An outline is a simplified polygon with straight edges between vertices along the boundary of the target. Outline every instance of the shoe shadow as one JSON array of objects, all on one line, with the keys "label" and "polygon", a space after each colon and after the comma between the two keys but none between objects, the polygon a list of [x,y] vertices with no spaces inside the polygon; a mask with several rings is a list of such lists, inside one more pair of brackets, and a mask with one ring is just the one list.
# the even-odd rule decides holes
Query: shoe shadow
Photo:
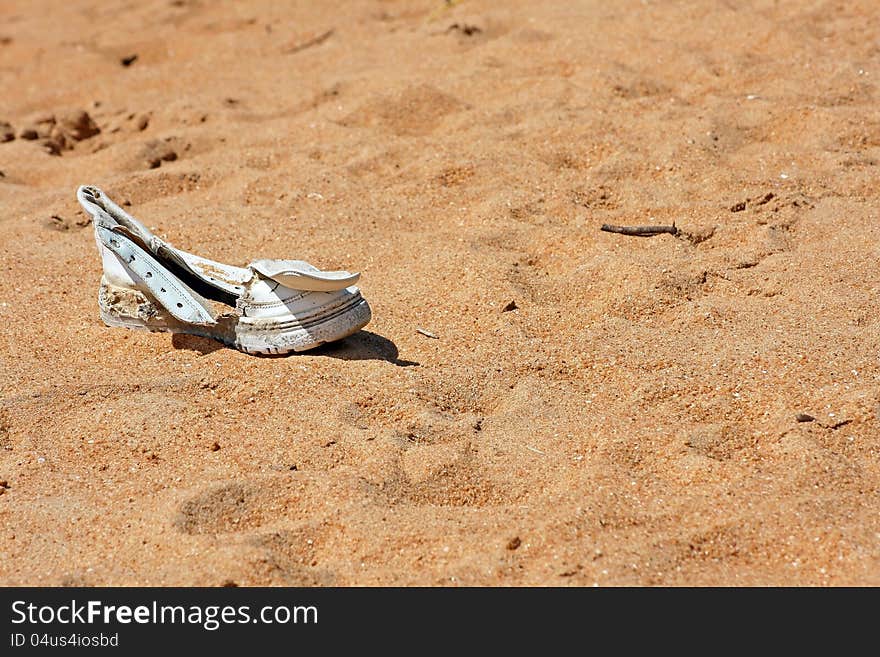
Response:
[{"label": "shoe shadow", "polygon": [[338,342],[327,343],[305,353],[316,356],[324,356],[346,360],[382,360],[400,367],[420,366],[420,363],[399,358],[398,348],[394,342],[378,334],[366,330],[362,330]]},{"label": "shoe shadow", "polygon": [[213,339],[186,334],[172,333],[172,346],[176,349],[188,350],[197,352],[203,355],[225,348],[225,345]]},{"label": "shoe shadow", "polygon": [[[328,343],[306,352],[302,355],[323,356],[345,360],[382,360],[400,367],[420,366],[418,362],[400,359],[398,349],[394,342],[373,332],[363,330],[338,342]],[[194,351],[204,355],[227,347],[221,343],[212,339],[186,334],[172,334],[172,346],[176,349]],[[276,355],[260,355],[261,358],[284,358],[297,355],[293,352],[288,354]]]}]

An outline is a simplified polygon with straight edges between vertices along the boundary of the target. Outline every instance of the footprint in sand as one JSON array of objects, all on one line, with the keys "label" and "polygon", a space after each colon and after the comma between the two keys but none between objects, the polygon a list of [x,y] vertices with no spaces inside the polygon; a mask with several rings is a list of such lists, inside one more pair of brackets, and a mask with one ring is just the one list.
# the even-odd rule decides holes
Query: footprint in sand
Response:
[{"label": "footprint in sand", "polygon": [[[209,188],[214,184],[214,180],[196,171],[166,172],[161,170],[155,171],[142,172],[128,176],[108,189],[108,195],[124,199],[123,206],[133,206],[135,216],[138,216],[137,206],[159,199]],[[139,218],[144,220],[149,224],[153,220],[144,212]]]},{"label": "footprint in sand", "polygon": [[369,127],[378,127],[400,136],[421,136],[429,134],[441,126],[444,118],[448,115],[466,109],[466,105],[456,98],[428,84],[414,85],[394,94],[384,96],[368,102],[343,119],[339,123],[344,126]]},{"label": "footprint in sand", "polygon": [[337,578],[333,571],[324,566],[323,562],[328,551],[326,545],[331,544],[342,533],[338,528],[322,524],[311,523],[296,528],[263,534],[249,540],[254,546],[264,550],[263,561],[273,578],[279,578],[284,584],[292,586],[332,586],[336,584]]},{"label": "footprint in sand", "polygon": [[187,534],[209,534],[242,531],[262,524],[259,512],[260,490],[251,483],[230,483],[213,488],[190,499],[181,505],[178,514],[173,523],[178,530]]},{"label": "footprint in sand", "polygon": [[649,78],[642,75],[625,64],[615,64],[612,71],[606,73],[610,89],[614,96],[626,100],[635,100],[650,97],[671,94],[671,88],[660,80]]},{"label": "footprint in sand", "polygon": [[748,447],[749,443],[748,437],[735,427],[721,424],[708,424],[692,430],[685,440],[686,446],[699,455],[719,461],[728,460],[738,452]]},{"label": "footprint in sand", "polygon": [[397,468],[381,482],[370,486],[373,497],[381,504],[392,504],[401,501],[418,506],[465,507],[479,507],[503,504],[509,501],[507,493],[504,489],[493,484],[482,471],[474,455],[470,453],[469,442],[463,441],[458,444],[425,445],[409,449],[401,455]]},{"label": "footprint in sand", "polygon": [[192,535],[242,532],[256,528],[268,523],[281,523],[300,522],[310,513],[313,518],[326,504],[326,496],[314,480],[286,475],[261,478],[257,480],[235,481],[209,487],[182,503],[173,521],[174,527],[183,533]]}]

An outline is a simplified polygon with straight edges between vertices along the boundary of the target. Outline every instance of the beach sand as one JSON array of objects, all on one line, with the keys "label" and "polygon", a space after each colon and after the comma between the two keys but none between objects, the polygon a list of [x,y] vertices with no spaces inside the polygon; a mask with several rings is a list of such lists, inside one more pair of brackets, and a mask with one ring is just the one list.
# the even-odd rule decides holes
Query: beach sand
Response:
[{"label": "beach sand", "polygon": [[[504,2],[431,0],[273,3],[269,2],[16,0],[4,3],[0,29],[0,137],[0,219],[0,585],[880,585],[880,392],[878,162],[880,155],[880,16],[873,1]],[[363,332],[308,354],[279,358],[251,357],[202,338],[104,328],[95,302],[101,270],[91,227],[74,196],[78,184],[95,184],[179,248],[238,265],[260,257],[303,258],[323,268],[357,270],[375,317]],[[599,232],[601,224],[674,224],[681,233],[642,238]]]}]

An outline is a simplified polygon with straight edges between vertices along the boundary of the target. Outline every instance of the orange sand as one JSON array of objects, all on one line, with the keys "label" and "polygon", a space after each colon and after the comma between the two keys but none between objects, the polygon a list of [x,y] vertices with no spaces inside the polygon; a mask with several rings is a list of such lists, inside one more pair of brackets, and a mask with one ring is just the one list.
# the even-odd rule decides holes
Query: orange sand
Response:
[{"label": "orange sand", "polygon": [[[447,9],[441,0],[323,2],[91,1],[5,2],[0,23],[0,117],[15,135],[40,119],[85,109],[101,132],[84,140],[16,139],[0,144],[0,481],[0,583],[38,585],[412,585],[577,585],[880,584],[880,394],[878,166],[880,155],[880,19],[874,1],[550,2],[467,0]],[[100,261],[73,192],[82,182],[98,185],[182,249],[240,264],[258,257],[286,257],[359,270],[375,316],[365,332],[307,355],[268,359],[248,356],[203,339],[107,329],[96,315]],[[645,239],[598,232],[600,224],[674,223],[685,232]]]}]

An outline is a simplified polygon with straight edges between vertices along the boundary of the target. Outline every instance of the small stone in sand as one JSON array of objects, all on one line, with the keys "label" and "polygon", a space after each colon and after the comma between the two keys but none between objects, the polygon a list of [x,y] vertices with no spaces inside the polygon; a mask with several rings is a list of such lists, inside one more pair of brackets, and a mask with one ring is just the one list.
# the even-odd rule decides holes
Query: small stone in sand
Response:
[{"label": "small stone in sand", "polygon": [[12,125],[7,122],[0,122],[0,143],[11,141],[15,139],[15,132]]},{"label": "small stone in sand", "polygon": [[449,26],[446,31],[449,32],[456,31],[466,36],[471,36],[482,33],[483,29],[476,25],[461,23],[456,22]]},{"label": "small stone in sand", "polygon": [[22,129],[19,134],[19,137],[26,140],[35,140],[39,138],[39,134],[35,127],[29,126]]},{"label": "small stone in sand", "polygon": [[795,417],[796,421],[800,423],[807,422],[811,422],[815,421],[815,417],[805,413],[797,413]]},{"label": "small stone in sand", "polygon": [[86,111],[79,109],[67,113],[61,116],[57,123],[59,130],[64,136],[76,141],[80,141],[91,137],[100,133],[100,129],[94,121]]},{"label": "small stone in sand", "polygon": [[504,306],[502,310],[502,312],[508,312],[513,311],[518,309],[518,306],[514,300],[512,300]]},{"label": "small stone in sand", "polygon": [[507,544],[507,549],[512,551],[518,549],[521,544],[521,539],[517,536],[510,540]]},{"label": "small stone in sand", "polygon": [[168,162],[176,160],[178,156],[169,144],[158,140],[152,140],[146,143],[142,151],[144,159],[149,168],[154,169],[160,167],[163,161]]},{"label": "small stone in sand", "polygon": [[219,443],[215,441],[211,446],[211,451],[214,452],[218,451],[222,448],[221,447]]},{"label": "small stone in sand", "polygon": [[66,142],[61,134],[45,140],[42,145],[45,151],[51,155],[60,155],[66,144]]}]

